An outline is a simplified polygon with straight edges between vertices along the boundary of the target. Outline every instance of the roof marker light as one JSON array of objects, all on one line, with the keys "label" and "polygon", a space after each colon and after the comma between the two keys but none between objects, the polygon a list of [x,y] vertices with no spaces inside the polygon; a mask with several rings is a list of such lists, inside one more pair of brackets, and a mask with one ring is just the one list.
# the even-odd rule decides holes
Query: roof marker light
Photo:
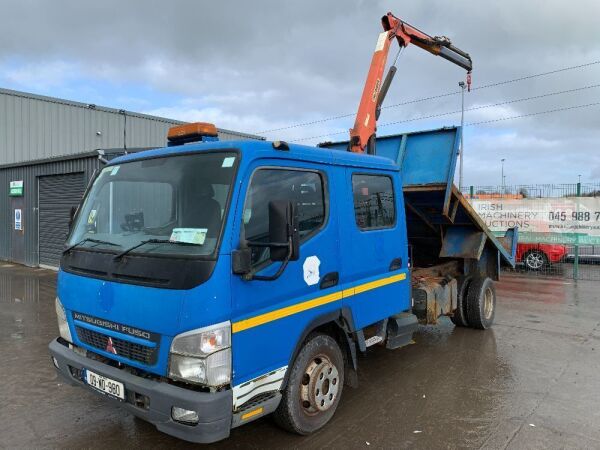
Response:
[{"label": "roof marker light", "polygon": [[273,141],[272,145],[275,150],[285,151],[289,151],[289,146],[287,142],[278,140],[277,141]]}]

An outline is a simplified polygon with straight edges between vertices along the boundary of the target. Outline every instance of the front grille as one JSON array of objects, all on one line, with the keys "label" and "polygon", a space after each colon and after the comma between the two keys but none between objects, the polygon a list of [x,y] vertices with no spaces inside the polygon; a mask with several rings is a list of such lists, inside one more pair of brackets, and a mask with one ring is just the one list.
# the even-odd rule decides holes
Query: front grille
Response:
[{"label": "front grille", "polygon": [[[150,365],[154,364],[156,360],[156,356],[158,349],[157,347],[153,348],[138,344],[132,343],[128,341],[112,337],[113,346],[118,356],[135,361]],[[93,347],[106,351],[109,336],[104,334],[81,327],[75,326],[79,340]]]}]

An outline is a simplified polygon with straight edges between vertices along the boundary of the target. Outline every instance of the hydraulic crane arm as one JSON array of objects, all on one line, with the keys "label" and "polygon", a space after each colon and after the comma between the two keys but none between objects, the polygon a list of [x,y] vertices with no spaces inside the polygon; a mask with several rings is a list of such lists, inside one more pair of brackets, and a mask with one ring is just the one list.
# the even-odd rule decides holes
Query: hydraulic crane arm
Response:
[{"label": "hydraulic crane arm", "polygon": [[350,131],[350,139],[349,150],[353,152],[375,154],[375,142],[376,124],[383,101],[396,71],[395,65],[391,66],[385,80],[382,85],[383,74],[392,40],[396,38],[401,48],[407,47],[411,43],[433,54],[441,57],[465,69],[470,74],[472,67],[472,61],[469,54],[453,46],[449,39],[445,37],[432,37],[405,22],[388,12],[386,16],[382,17],[382,23],[384,30],[379,36],[366,80],[354,126]]}]

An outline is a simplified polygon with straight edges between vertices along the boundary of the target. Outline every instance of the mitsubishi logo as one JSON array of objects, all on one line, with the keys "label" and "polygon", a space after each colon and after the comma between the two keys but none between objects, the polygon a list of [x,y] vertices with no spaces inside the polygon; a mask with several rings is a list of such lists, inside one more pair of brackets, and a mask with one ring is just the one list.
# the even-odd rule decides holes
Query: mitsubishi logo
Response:
[{"label": "mitsubishi logo", "polygon": [[106,349],[106,351],[115,355],[117,355],[117,352],[115,348],[114,347],[113,342],[111,337],[109,337],[107,343],[105,351]]}]

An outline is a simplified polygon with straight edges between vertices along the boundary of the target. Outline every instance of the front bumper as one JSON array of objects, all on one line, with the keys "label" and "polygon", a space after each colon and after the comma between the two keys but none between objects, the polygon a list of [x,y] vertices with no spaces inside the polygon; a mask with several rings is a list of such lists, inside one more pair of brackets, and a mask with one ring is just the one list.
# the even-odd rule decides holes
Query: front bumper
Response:
[{"label": "front bumper", "polygon": [[[229,437],[232,422],[232,390],[227,390],[214,393],[195,392],[163,382],[142,378],[119,369],[85,357],[76,353],[55,339],[49,345],[50,352],[58,364],[57,370],[71,385],[78,385],[118,403],[135,415],[153,424],[160,431],[184,440],[197,443],[212,443]],[[126,391],[126,402],[111,398],[85,384],[76,375],[84,368],[123,383]],[[171,417],[172,406],[198,411],[199,423],[195,425],[187,425],[173,421]]]}]

